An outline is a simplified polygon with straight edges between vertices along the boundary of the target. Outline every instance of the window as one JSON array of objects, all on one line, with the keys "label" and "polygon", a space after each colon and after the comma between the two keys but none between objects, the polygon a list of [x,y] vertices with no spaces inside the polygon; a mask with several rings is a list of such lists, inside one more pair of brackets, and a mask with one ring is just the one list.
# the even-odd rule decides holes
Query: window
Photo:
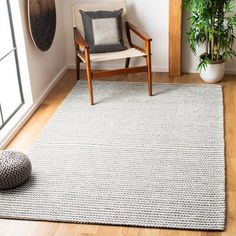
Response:
[{"label": "window", "polygon": [[17,51],[14,32],[12,21],[10,5],[8,0],[0,0],[0,53],[0,131],[21,107],[24,103],[24,101],[21,84],[20,77],[18,61]]}]

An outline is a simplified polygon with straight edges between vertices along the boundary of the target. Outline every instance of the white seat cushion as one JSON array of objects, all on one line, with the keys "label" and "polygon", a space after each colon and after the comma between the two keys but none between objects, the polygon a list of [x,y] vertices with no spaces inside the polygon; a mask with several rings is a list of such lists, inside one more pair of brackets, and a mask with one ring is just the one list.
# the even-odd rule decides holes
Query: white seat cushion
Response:
[{"label": "white seat cushion", "polygon": [[[140,57],[146,56],[146,54],[142,52],[141,51],[134,48],[128,48],[127,50],[115,52],[101,53],[91,53],[90,56],[90,61],[93,62],[97,62],[113,60],[129,58]],[[84,61],[80,56],[79,54],[77,55]]]}]

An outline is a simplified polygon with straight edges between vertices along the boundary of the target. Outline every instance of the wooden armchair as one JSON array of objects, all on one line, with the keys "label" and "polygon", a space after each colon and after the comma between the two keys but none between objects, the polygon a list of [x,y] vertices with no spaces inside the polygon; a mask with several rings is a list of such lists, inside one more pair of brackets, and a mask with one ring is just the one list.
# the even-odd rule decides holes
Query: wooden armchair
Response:
[{"label": "wooden armchair", "polygon": [[[151,38],[132,24],[127,21],[127,12],[125,0],[119,0],[117,1],[111,1],[104,3],[90,3],[75,5],[72,8],[74,38],[76,55],[76,60],[77,78],[79,81],[80,75],[80,63],[85,63],[86,67],[87,79],[91,105],[94,105],[94,101],[92,83],[92,79],[96,78],[116,75],[133,73],[146,72],[147,74],[148,90],[149,96],[152,96],[152,80],[151,57]],[[117,10],[121,8],[123,8],[122,20],[123,20],[124,41],[126,46],[127,46],[127,50],[115,52],[101,53],[90,53],[89,47],[88,43],[84,40],[84,32],[82,20],[80,15],[79,10],[88,11],[108,10],[107,11]],[[96,71],[96,72],[91,69],[91,62],[99,62],[112,60],[116,60],[118,59],[125,59],[125,68],[113,70],[105,71]],[[129,67],[130,59],[137,57],[143,57],[145,60],[145,66]],[[144,48],[142,48],[133,43],[131,36],[131,31],[144,42]]]}]

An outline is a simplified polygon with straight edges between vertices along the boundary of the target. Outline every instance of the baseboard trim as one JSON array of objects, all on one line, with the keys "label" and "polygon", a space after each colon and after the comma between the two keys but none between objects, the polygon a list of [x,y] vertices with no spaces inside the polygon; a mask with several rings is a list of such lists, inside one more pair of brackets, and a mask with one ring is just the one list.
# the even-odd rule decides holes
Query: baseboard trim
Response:
[{"label": "baseboard trim", "polygon": [[[92,65],[93,69],[98,70],[109,70],[118,69],[122,68],[122,65],[115,66],[113,65],[107,65],[103,66],[99,65]],[[168,68],[166,67],[152,66],[152,71],[155,72],[168,72]],[[76,69],[76,65],[74,64],[68,64],[68,69]],[[85,64],[82,64],[81,67],[81,69],[86,69]]]},{"label": "baseboard trim", "polygon": [[3,136],[0,141],[0,149],[4,149],[12,140],[15,136],[25,124],[37,109],[50,92],[60,80],[68,70],[68,66],[67,65],[63,67],[63,68],[51,82],[42,94],[37,100],[37,101],[31,104],[28,104],[28,105],[25,111],[23,111],[19,120],[14,126],[9,128],[7,127],[9,130],[5,131]]},{"label": "baseboard trim", "polygon": [[234,69],[226,69],[225,74],[231,75],[235,75],[236,74],[236,70]]},{"label": "baseboard trim", "polygon": [[[225,72],[225,74],[230,75],[235,75],[236,74],[236,70],[232,69],[226,69]],[[199,71],[195,70],[192,70],[188,71],[184,71],[184,73],[188,73],[193,74],[199,73]]]},{"label": "baseboard trim", "polygon": [[68,70],[68,66],[66,66],[68,65],[64,66],[62,70],[56,75],[54,79],[53,79],[45,90],[37,100],[38,101],[34,102],[34,106],[33,104],[34,109],[37,109],[42,102],[60,80],[65,74]]}]

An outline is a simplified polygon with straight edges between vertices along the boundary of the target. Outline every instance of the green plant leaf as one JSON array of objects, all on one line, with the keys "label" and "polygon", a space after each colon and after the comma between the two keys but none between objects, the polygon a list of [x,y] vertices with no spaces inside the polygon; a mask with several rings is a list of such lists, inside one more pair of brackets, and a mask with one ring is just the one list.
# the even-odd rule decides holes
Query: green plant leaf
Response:
[{"label": "green plant leaf", "polygon": [[198,66],[198,70],[205,69],[210,62],[224,59],[226,61],[236,56],[236,52],[232,49],[235,41],[234,29],[236,25],[236,14],[233,14],[234,5],[232,0],[183,0],[182,5],[184,9],[188,9],[191,13],[189,20],[190,24],[190,29],[187,33],[187,38],[191,51],[196,55],[196,50],[199,45],[205,44],[206,49],[205,53],[206,57],[200,59],[200,62]]}]

